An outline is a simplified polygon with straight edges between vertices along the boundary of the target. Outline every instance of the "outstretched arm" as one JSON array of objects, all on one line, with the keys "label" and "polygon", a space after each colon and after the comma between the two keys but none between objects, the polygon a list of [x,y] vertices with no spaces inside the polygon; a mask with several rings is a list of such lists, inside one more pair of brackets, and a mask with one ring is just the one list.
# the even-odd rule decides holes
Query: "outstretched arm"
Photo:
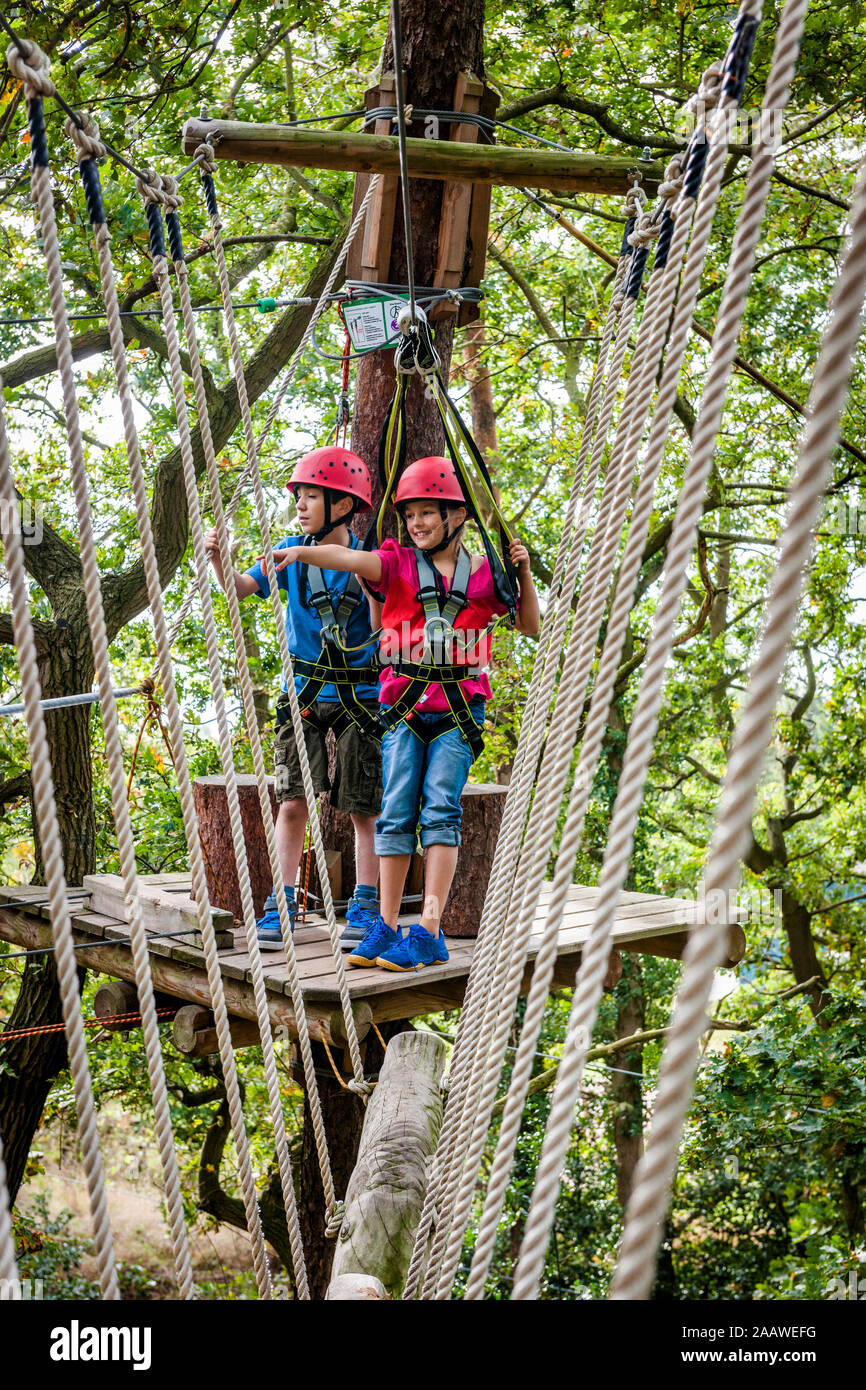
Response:
[{"label": "outstretched arm", "polygon": [[272,551],[275,567],[278,572],[299,561],[325,569],[352,572],[375,584],[382,579],[382,563],[377,553],[334,544],[321,546],[294,546]]}]

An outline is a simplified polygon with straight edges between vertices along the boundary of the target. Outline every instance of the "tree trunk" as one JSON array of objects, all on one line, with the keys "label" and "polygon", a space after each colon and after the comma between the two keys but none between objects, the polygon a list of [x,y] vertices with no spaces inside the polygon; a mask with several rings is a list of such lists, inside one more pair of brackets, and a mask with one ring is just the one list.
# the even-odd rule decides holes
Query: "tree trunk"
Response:
[{"label": "tree trunk", "polygon": [[[635,1170],[643,1149],[642,1083],[640,1076],[622,1073],[642,1072],[643,1047],[637,1047],[632,1051],[618,1053],[613,1063],[621,1070],[611,1072],[610,1090],[616,1105],[613,1116],[614,1139],[616,1158],[617,1199],[624,1210],[631,1194]],[[617,1005],[616,1038],[627,1037],[645,1028],[645,998],[640,958],[626,951],[623,955],[623,974],[615,992]]]},{"label": "tree trunk", "polygon": [[[403,61],[407,74],[406,102],[427,109],[452,110],[456,77],[461,70],[471,70],[479,77],[483,77],[483,0],[402,0]],[[358,370],[351,446],[375,471],[380,433],[395,382],[392,355],[384,351],[362,357]],[[439,220],[443,188],[441,180],[412,179],[409,185],[416,285],[432,285],[437,261]],[[408,395],[407,459],[444,453],[444,436],[436,402],[426,399],[421,378],[413,378]],[[407,284],[407,264],[401,198],[398,198],[391,260],[388,275],[389,284]],[[451,316],[439,322],[434,339],[441,358],[443,379],[448,382],[455,320]],[[407,134],[424,138],[424,122],[411,122]],[[393,70],[393,52],[389,39],[382,71]],[[382,493],[374,478],[374,506]]]},{"label": "tree trunk", "polygon": [[811,913],[783,887],[781,891],[782,919],[788,942],[793,973],[798,984],[817,977],[816,983],[807,995],[808,1003],[820,1027],[828,1026],[821,1013],[831,1000],[824,971],[818,959],[811,927]]},{"label": "tree trunk", "polygon": [[442,1114],[440,1082],[447,1055],[444,1041],[428,1033],[403,1032],[390,1043],[381,1069],[379,1083],[368,1104],[357,1161],[346,1193],[346,1212],[333,1260],[333,1278],[354,1274],[373,1275],[392,1298],[400,1298],[406,1279],[426,1191],[429,1166],[438,1140]]}]

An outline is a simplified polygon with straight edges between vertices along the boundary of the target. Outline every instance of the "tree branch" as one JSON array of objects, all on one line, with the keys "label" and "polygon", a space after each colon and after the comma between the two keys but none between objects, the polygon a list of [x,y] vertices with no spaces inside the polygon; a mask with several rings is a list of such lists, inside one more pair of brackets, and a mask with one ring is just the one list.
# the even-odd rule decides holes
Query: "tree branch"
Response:
[{"label": "tree branch", "polygon": [[607,134],[622,144],[641,150],[648,145],[651,149],[682,153],[686,142],[669,136],[660,135],[648,136],[642,133],[628,130],[611,116],[609,106],[576,95],[568,91],[563,83],[557,86],[524,96],[500,108],[496,118],[508,122],[546,106],[553,106],[590,117]]},{"label": "tree branch", "polygon": [[31,794],[31,775],[29,769],[17,775],[0,782],[0,809]]},{"label": "tree branch", "polygon": [[850,211],[850,204],[837,196],[811,185],[783,174],[777,168],[773,170],[772,178],[778,183],[811,197],[816,197],[846,211]]},{"label": "tree branch", "polygon": [[264,63],[273,51],[295,28],[300,27],[302,21],[295,21],[277,32],[265,45],[255,57],[241,72],[232,84],[221,110],[221,116],[224,120],[233,118],[235,111],[235,100],[244,84],[253,73]]},{"label": "tree branch", "polygon": [[[188,537],[188,512],[179,445],[165,454],[156,467],[153,488],[151,517],[162,585],[167,585],[183,557]],[[254,404],[281,371],[298,346],[312,311],[309,306],[294,306],[285,310],[246,366],[245,376],[250,405]],[[124,571],[106,575],[102,585],[110,639],[148,605],[148,600],[143,562],[139,560]],[[239,424],[240,416],[236,383],[231,379],[223,391],[217,391],[210,421],[215,450],[223,447]],[[317,263],[303,292],[303,296],[316,298],[324,287],[345,235],[345,228]],[[200,426],[192,431],[192,445],[197,477],[201,475],[204,465]]]}]

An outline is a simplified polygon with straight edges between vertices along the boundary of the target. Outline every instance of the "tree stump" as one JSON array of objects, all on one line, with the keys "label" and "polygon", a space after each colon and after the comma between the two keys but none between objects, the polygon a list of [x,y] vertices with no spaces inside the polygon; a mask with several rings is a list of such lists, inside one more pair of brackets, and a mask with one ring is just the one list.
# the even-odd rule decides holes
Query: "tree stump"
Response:
[{"label": "tree stump", "polygon": [[[193,793],[205,867],[208,891],[211,903],[230,911],[235,918],[243,918],[236,862],[229,818],[225,779],[222,774],[194,778]],[[256,780],[253,775],[237,774],[238,794],[254,908],[257,917],[261,914],[264,902],[272,891],[273,881],[262,819]],[[277,813],[272,778],[268,782],[273,814]]]},{"label": "tree stump", "polygon": [[379,1279],[390,1297],[399,1298],[405,1282],[427,1186],[429,1166],[438,1138],[442,1115],[440,1082],[447,1054],[445,1044],[431,1033],[402,1032],[388,1044],[377,1087],[368,1102],[356,1164],[346,1191],[346,1209],[331,1270],[332,1282],[355,1273]]},{"label": "tree stump", "polygon": [[[467,784],[462,797],[463,814],[462,843],[457,870],[441,923],[447,936],[476,937],[508,788],[495,784]],[[231,834],[224,775],[197,777],[192,785],[211,904],[229,910],[237,919],[242,916],[237,870]],[[254,776],[237,774],[240,807],[255,913],[260,916],[264,901],[272,889],[272,878]],[[337,898],[349,899],[355,888],[355,859],[354,832],[350,817],[333,809],[326,793],[320,800],[320,821],[326,851],[339,850],[340,860],[331,873],[332,894]],[[405,894],[419,894],[422,890],[421,858],[417,856],[410,870]],[[321,900],[321,889],[314,855],[310,867],[309,890]],[[276,802],[272,782],[269,778],[272,810],[276,815]],[[303,864],[300,881],[303,887]]]},{"label": "tree stump", "polygon": [[463,814],[462,839],[456,874],[441,920],[442,929],[446,935],[456,937],[477,937],[482,911],[508,787],[489,783],[469,784],[465,787],[462,799]]}]

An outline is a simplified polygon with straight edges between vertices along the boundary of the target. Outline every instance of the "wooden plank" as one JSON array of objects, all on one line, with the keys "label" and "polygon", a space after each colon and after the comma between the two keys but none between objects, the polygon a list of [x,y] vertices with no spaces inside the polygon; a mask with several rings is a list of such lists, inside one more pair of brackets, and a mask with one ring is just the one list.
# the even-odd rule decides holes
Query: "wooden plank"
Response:
[{"label": "wooden plank", "polygon": [[[437,251],[437,261],[433,283],[436,288],[458,288],[463,282],[463,268],[466,257],[473,184],[464,182],[446,181],[443,188]],[[457,75],[452,110],[473,114],[479,114],[484,84],[470,73],[462,72]],[[454,124],[451,128],[450,140],[472,145],[478,141],[479,126],[469,123]],[[444,300],[431,317],[439,317],[445,313],[456,313],[458,306]]]},{"label": "wooden plank", "polygon": [[[150,952],[150,967],[154,988],[191,1003],[198,1003],[210,1008],[212,1004],[207,974],[204,969]],[[52,945],[51,929],[48,923],[22,913],[0,910],[0,936],[24,949],[41,949]],[[81,954],[80,963],[92,970],[135,983],[135,973],[130,947],[104,940]],[[229,1013],[252,1020],[257,1018],[252,988],[242,979],[223,977],[223,988]],[[330,1034],[330,1022],[336,1006],[330,1001],[320,1005],[316,1000],[305,1008],[311,1037],[315,1040],[325,1040],[332,1046],[343,1047],[343,1039]],[[282,1029],[285,1036],[297,1036],[297,1025],[291,1004],[280,992],[267,995],[269,1016],[273,1027]],[[74,933],[80,940],[82,933]]]},{"label": "wooden plank", "polygon": [[[189,897],[177,892],[167,892],[157,885],[139,883],[142,918],[146,930],[169,933],[188,929],[190,935],[185,939],[194,944],[200,942],[198,907]],[[118,875],[89,875],[84,878],[84,888],[89,893],[92,910],[113,916],[120,921],[127,921],[126,897],[122,878]],[[211,917],[219,944],[230,947],[233,942],[234,919],[231,914],[211,907]]]},{"label": "wooden plank", "polygon": [[[630,174],[636,168],[634,158],[565,151],[509,148],[502,146],[467,145],[454,141],[431,141],[410,137],[406,140],[410,177],[444,179],[513,186],[521,185],[580,192],[624,196],[631,184]],[[185,123],[182,136],[184,153],[191,156],[205,137],[215,139],[215,157],[245,163],[336,169],[395,175],[399,172],[398,140],[392,136],[321,130],[313,131],[276,125],[193,118]],[[660,163],[654,161],[641,164],[642,185],[649,195],[654,195],[664,172]]]},{"label": "wooden plank", "polygon": [[[361,262],[359,279],[374,283],[387,283],[391,255],[399,182],[398,177],[381,177],[368,208],[362,233]],[[396,78],[394,73],[382,74],[376,106],[396,105]],[[373,135],[389,136],[391,128],[391,118],[380,118],[374,124]],[[358,188],[359,206],[369,184],[368,178],[363,189]],[[406,76],[404,72],[402,79],[405,94]]]},{"label": "wooden plank", "polygon": [[[481,284],[485,273],[490,220],[492,185],[475,183],[473,187],[468,230],[468,262],[464,284],[478,288]],[[494,117],[499,103],[499,94],[492,88],[485,86],[480,103],[480,112],[483,116]],[[464,326],[480,317],[479,304],[465,303],[459,307],[458,325]],[[479,130],[478,141],[483,144],[493,144],[495,140],[494,132]]]}]

